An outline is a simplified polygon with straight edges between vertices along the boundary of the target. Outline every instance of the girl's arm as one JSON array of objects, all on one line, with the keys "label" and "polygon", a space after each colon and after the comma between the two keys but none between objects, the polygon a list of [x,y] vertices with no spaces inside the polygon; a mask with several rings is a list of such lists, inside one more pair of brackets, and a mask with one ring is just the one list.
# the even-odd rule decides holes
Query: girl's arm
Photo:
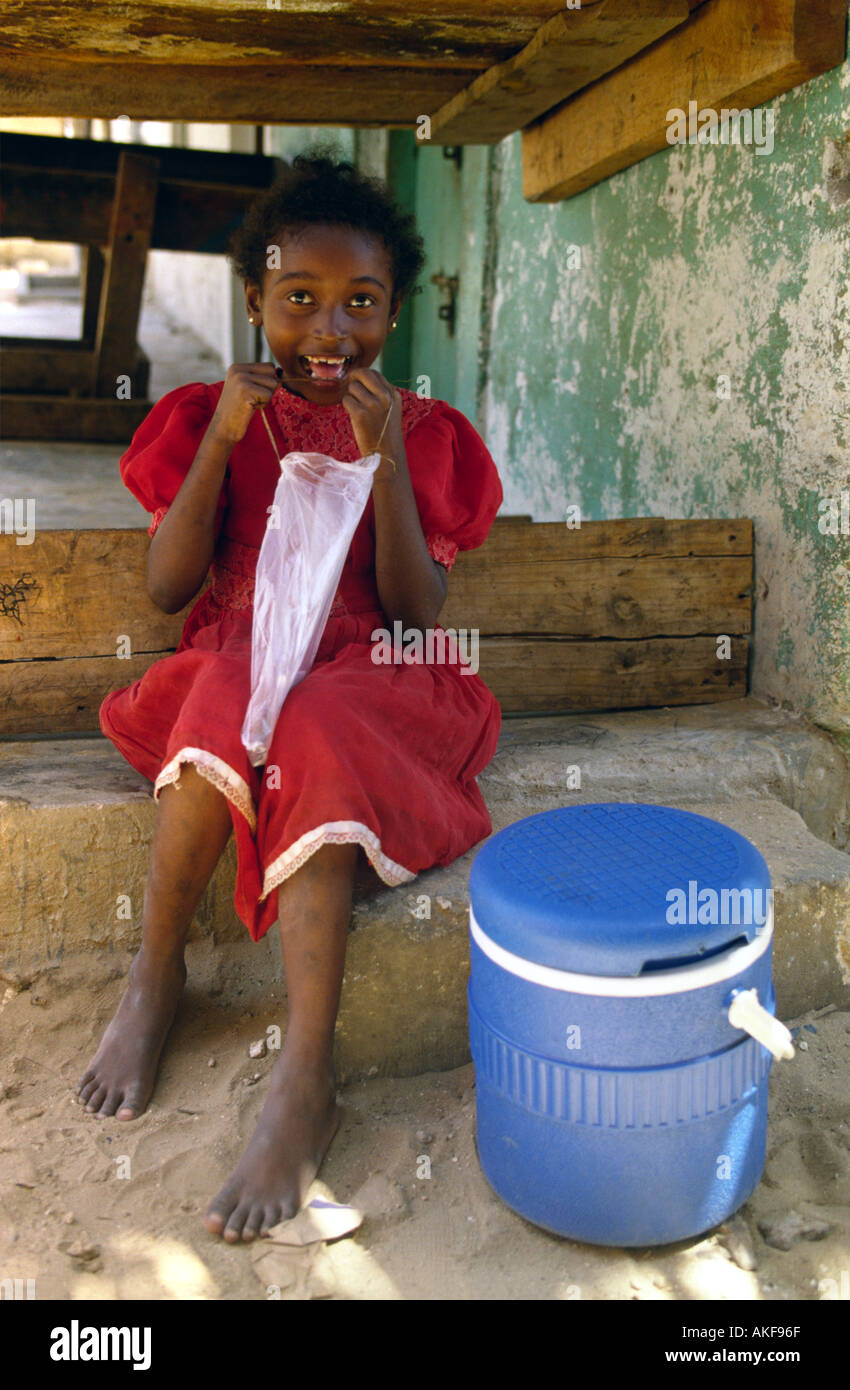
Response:
[{"label": "girl's arm", "polygon": [[374,476],[372,490],[375,518],[376,542],[376,581],[382,608],[390,621],[401,620],[404,625],[424,631],[434,626],[445,603],[448,583],[447,570],[431,557],[426,544],[410,478],[403,442],[395,439],[387,451],[396,462],[397,470],[394,474],[391,463],[383,457]]},{"label": "girl's arm", "polygon": [[399,619],[404,625],[423,631],[433,627],[446,600],[448,577],[445,568],[433,560],[426,545],[407,464],[402,425],[401,397],[380,373],[368,369],[354,369],[343,403],[350,417],[355,437],[363,455],[380,451],[383,456],[373,478],[372,490],[376,537],[376,582],[382,607],[391,623]]},{"label": "girl's arm", "polygon": [[217,408],[179,491],[152,539],[147,559],[147,591],[154,604],[167,613],[178,613],[199,590],[208,572],[216,544],[215,516],[227,465],[233,446],[244,437],[256,406],[267,403],[278,384],[273,364],[235,364],[229,368]]},{"label": "girl's arm", "polygon": [[152,538],[147,560],[147,591],[153,602],[166,613],[178,613],[199,590],[209,569],[215,546],[214,521],[227,463],[233,446],[231,441],[219,433],[214,419],[208,427],[191,467],[175,499]]}]

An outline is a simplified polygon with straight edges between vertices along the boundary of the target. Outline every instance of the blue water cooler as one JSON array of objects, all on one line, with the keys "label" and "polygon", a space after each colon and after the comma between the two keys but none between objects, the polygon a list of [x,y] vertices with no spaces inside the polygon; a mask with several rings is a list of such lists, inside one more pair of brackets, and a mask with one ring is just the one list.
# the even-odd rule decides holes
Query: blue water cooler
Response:
[{"label": "blue water cooler", "polygon": [[760,1180],[765,1160],[768,1074],[773,1057],[793,1057],[790,1033],[775,1017],[771,976],[773,916],[769,870],[749,840],[710,818],[668,807],[636,803],[578,804],[529,817],[492,836],[474,859],[470,879],[471,972],[468,991],[471,1051],[475,1063],[478,1155],[484,1174],[499,1196],[522,1217],[557,1234],[594,1244],[624,1246],[663,1244],[694,1236],[724,1220],[746,1200]]}]

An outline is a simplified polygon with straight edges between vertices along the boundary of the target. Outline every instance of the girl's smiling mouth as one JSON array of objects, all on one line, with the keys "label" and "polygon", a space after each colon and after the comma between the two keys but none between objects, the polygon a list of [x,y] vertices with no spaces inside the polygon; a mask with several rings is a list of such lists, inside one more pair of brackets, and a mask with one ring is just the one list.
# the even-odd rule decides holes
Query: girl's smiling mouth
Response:
[{"label": "girl's smiling mouth", "polygon": [[338,354],[300,355],[298,361],[306,375],[317,382],[335,383],[343,379],[354,359],[353,356],[343,356]]}]

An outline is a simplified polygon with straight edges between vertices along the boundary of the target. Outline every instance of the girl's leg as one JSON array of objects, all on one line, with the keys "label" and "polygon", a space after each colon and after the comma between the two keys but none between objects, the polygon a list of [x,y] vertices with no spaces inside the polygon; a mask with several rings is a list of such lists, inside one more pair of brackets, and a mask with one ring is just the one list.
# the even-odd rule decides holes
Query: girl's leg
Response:
[{"label": "girl's leg", "polygon": [[234,1172],[210,1204],[204,1220],[207,1229],[229,1241],[250,1240],[299,1211],[338,1125],[333,1064],[334,1029],[339,1002],[359,845],[324,845],[278,888],[280,923],[289,1012],[284,1046],[270,1076],[270,1090],[255,1131]]},{"label": "girl's leg", "polygon": [[128,987],[93,1060],[76,1089],[81,1104],[101,1117],[135,1118],[143,1112],[152,1094],[158,1062],[185,981],[184,946],[193,914],[231,833],[232,825],[227,799],[191,765],[184,765],[178,783],[163,787],[158,803],[153,845],[144,896],[141,946],[132,964]]}]

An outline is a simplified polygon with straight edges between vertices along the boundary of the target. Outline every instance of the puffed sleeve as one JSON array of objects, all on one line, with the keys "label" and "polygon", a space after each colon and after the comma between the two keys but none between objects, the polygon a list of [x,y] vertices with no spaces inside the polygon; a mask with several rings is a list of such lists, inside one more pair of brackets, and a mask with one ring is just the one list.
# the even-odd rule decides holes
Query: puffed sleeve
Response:
[{"label": "puffed sleeve", "polygon": [[[148,535],[153,536],[177,494],[192,464],[211,419],[217,402],[213,389],[202,383],[193,383],[170,391],[158,401],[134,433],[130,446],[119,461],[119,470],[124,483],[146,510],[153,513]],[[218,537],[227,505],[228,474],[225,478],[218,501],[214,534]]]},{"label": "puffed sleeve", "polygon": [[481,437],[463,414],[440,400],[412,434],[406,449],[414,492],[427,546],[432,557],[450,570],[459,550],[476,549],[485,541],[503,499],[502,485],[494,462]]}]

